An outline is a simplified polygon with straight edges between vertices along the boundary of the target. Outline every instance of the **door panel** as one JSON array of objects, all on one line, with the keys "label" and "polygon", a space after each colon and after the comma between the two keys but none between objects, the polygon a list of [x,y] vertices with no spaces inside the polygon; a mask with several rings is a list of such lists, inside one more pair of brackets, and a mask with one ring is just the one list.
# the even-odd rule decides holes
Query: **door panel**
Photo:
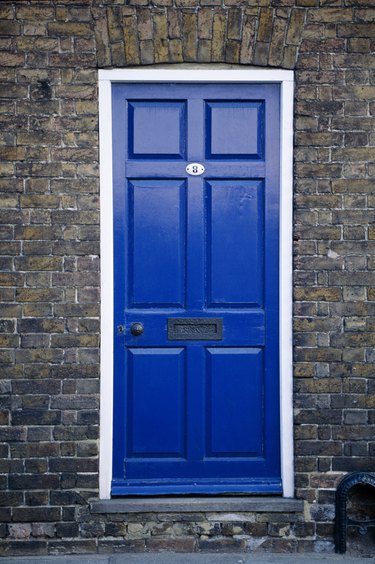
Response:
[{"label": "door panel", "polygon": [[130,292],[129,307],[137,307],[148,308],[164,306],[168,307],[177,306],[183,307],[185,303],[185,270],[186,226],[186,197],[185,182],[180,180],[133,180],[129,182],[128,191],[129,213],[128,217],[129,233],[129,266],[128,270],[129,280],[125,282]]},{"label": "door panel", "polygon": [[253,101],[214,101],[206,103],[205,107],[207,128],[206,135],[206,152],[207,158],[218,158],[259,159],[263,157],[264,149],[264,103]]},{"label": "door panel", "polygon": [[185,393],[186,379],[185,353],[184,349],[130,349],[128,353],[128,376],[127,421],[128,447],[127,457],[185,457],[186,418],[186,397]]},{"label": "door panel", "polygon": [[225,457],[259,457],[263,455],[263,447],[262,438],[264,434],[263,425],[263,355],[261,349],[235,348],[207,348],[207,407],[206,411],[207,421],[207,444],[206,457]]},{"label": "door panel", "polygon": [[128,102],[128,122],[129,158],[184,158],[186,145],[186,104],[182,102],[167,100],[149,101],[140,101]]},{"label": "door panel", "polygon": [[[278,327],[279,135],[279,85],[220,84],[113,84],[113,109],[115,284],[115,364],[113,494],[213,493],[224,492],[281,493],[280,462]],[[185,167],[192,162],[200,162],[206,168],[202,176],[189,176]],[[137,335],[132,333],[132,323],[142,323],[144,331]]]},{"label": "door panel", "polygon": [[207,182],[207,207],[206,211],[207,237],[207,258],[208,306],[215,307],[261,306],[263,301],[263,285],[264,281],[263,268],[264,242],[264,206],[263,201],[264,191],[262,181],[214,180]]}]

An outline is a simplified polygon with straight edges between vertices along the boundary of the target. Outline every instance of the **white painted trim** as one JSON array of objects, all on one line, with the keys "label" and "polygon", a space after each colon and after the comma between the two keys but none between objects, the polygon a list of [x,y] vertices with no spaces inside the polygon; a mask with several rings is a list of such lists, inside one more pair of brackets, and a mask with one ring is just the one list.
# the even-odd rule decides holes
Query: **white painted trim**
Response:
[{"label": "white painted trim", "polygon": [[99,70],[100,181],[101,190],[101,353],[100,478],[100,499],[109,499],[112,470],[113,377],[113,214],[112,191],[112,135],[111,112],[111,83],[116,82],[216,82],[279,83],[281,87],[281,188],[280,215],[280,379],[281,467],[284,497],[293,497],[294,493],[293,405],[292,386],[293,382],[292,365],[292,236],[293,164],[293,71],[265,69],[208,69],[202,70],[181,68],[177,69],[151,68]]},{"label": "white painted trim", "polygon": [[112,441],[113,419],[113,326],[114,322],[113,309],[113,295],[114,291],[113,268],[113,209],[112,186],[112,118],[111,95],[111,81],[100,81],[99,88],[99,123],[100,145],[100,240],[101,266],[101,339],[100,344],[101,350],[100,373],[100,448],[99,471],[99,499],[110,499],[112,472]]},{"label": "white painted trim", "polygon": [[284,497],[294,497],[294,452],[293,429],[293,357],[292,314],[293,292],[293,267],[292,263],[293,249],[293,89],[293,82],[284,80],[281,84],[281,156],[280,161],[281,165],[280,232],[279,248],[280,258],[279,298],[280,302],[279,317],[280,339],[280,394],[281,460],[281,468]]},{"label": "white painted trim", "polygon": [[212,69],[201,70],[181,68],[172,70],[163,68],[157,69],[147,69],[143,68],[129,69],[99,70],[99,81],[122,82],[185,82],[263,82],[281,83],[294,80],[294,75],[293,71],[284,70],[258,69],[250,70],[245,68],[234,70],[230,69],[210,70]]}]

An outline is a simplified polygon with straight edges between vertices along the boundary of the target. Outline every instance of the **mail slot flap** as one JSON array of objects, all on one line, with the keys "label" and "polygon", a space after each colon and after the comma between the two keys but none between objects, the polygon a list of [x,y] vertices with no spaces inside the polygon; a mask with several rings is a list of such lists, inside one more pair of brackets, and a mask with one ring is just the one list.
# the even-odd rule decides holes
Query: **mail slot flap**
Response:
[{"label": "mail slot flap", "polygon": [[168,318],[168,339],[171,340],[222,340],[223,336],[223,318]]}]

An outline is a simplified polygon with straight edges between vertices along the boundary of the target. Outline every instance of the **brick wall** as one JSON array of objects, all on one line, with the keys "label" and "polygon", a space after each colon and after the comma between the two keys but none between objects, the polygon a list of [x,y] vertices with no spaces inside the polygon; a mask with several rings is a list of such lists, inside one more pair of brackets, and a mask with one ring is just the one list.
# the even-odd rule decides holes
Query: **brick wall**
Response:
[{"label": "brick wall", "polygon": [[[333,491],[343,473],[353,470],[375,471],[375,320],[375,181],[375,22],[375,12],[372,0],[154,0],[69,0],[4,1],[0,3],[0,319],[1,406],[0,411],[0,550],[4,554],[52,553],[82,551],[171,548],[194,550],[332,550]],[[97,68],[182,62],[228,63],[296,69],[295,124],[295,250],[294,293],[296,497],[306,501],[305,513],[297,517],[241,514],[231,520],[222,515],[117,515],[102,517],[91,515],[87,502],[98,495],[99,326],[99,221]]]}]

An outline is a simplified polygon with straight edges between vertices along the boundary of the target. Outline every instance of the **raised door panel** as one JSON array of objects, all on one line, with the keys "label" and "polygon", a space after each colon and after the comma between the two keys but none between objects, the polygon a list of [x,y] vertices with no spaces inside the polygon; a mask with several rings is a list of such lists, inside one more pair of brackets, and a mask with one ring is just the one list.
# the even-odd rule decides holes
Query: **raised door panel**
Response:
[{"label": "raised door panel", "polygon": [[185,157],[186,149],[186,103],[183,101],[161,100],[149,100],[141,101],[128,101],[128,146],[129,158],[150,158],[159,159],[166,158],[181,159]]},{"label": "raised door panel", "polygon": [[261,180],[213,180],[207,182],[206,191],[206,214],[207,236],[206,244],[207,266],[207,304],[212,307],[239,307],[262,306],[263,302],[264,264],[264,186]]},{"label": "raised door panel", "polygon": [[175,349],[137,348],[128,351],[127,439],[127,456],[133,458],[176,457],[180,458],[185,456],[186,419],[186,367],[184,350],[179,348]]},{"label": "raised door panel", "polygon": [[126,285],[129,291],[129,306],[145,308],[167,306],[165,307],[178,306],[183,307],[185,302],[186,220],[186,189],[185,182],[180,180],[133,180],[129,181],[128,194],[128,223],[129,245],[132,250],[129,254]]},{"label": "raised door panel", "polygon": [[206,393],[206,427],[207,431],[206,456],[211,457],[236,457],[247,458],[263,456],[264,430],[263,416],[264,410],[264,381],[263,350],[258,348],[208,348],[207,352]]},{"label": "raised door panel", "polygon": [[206,120],[206,156],[210,159],[262,159],[264,155],[264,102],[251,100],[245,101],[227,100],[225,101],[207,101],[205,106]]}]

